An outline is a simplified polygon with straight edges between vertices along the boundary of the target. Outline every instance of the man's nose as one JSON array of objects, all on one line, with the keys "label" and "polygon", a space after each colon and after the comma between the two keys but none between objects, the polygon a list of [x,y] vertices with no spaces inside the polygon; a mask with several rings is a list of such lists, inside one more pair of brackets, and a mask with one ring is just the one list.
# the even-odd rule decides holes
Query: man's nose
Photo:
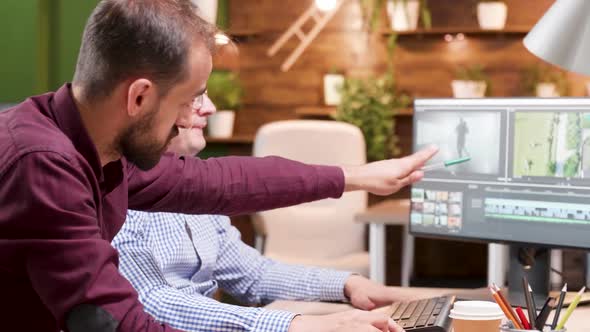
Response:
[{"label": "man's nose", "polygon": [[202,117],[211,115],[215,113],[216,112],[216,108],[212,101],[211,101],[207,95],[204,95],[204,97],[203,104],[201,108],[197,110],[197,114]]}]

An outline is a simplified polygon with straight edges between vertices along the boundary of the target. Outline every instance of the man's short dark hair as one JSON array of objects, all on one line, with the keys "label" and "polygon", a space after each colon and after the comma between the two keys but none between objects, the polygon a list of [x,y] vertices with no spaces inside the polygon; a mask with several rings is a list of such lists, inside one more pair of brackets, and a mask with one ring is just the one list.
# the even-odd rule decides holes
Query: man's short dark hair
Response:
[{"label": "man's short dark hair", "polygon": [[214,52],[216,27],[198,16],[198,8],[189,0],[101,0],[89,18],[85,28],[74,77],[74,84],[81,87],[84,98],[91,100],[108,96],[116,84],[126,79],[144,77],[151,79],[158,84],[160,95],[166,94],[172,86],[188,77],[188,57],[192,44],[200,38],[212,53]]}]

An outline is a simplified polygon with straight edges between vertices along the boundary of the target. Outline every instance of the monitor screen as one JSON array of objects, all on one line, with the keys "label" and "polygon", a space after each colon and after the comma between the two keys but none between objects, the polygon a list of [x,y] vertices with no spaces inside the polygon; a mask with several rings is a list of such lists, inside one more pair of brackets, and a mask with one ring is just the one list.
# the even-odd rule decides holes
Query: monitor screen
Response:
[{"label": "monitor screen", "polygon": [[574,98],[540,99],[536,98],[486,98],[482,99],[417,99],[415,103],[414,124],[414,151],[433,143],[441,149],[429,164],[434,164],[465,157],[472,158],[467,162],[425,172],[424,180],[414,185],[411,191],[411,232],[415,235],[423,235],[481,240],[491,242],[512,242],[557,247],[590,248],[590,99]]}]

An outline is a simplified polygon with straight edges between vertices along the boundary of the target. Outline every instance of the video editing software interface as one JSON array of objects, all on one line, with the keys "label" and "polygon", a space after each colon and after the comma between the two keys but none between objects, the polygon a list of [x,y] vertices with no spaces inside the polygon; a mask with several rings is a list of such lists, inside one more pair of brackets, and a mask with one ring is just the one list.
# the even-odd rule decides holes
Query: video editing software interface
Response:
[{"label": "video editing software interface", "polygon": [[414,119],[414,149],[417,150],[433,143],[441,149],[429,164],[470,156],[470,161],[442,169],[426,172],[424,180],[414,185],[411,192],[411,231],[416,235],[424,234],[447,237],[471,238],[487,241],[503,241],[586,248],[590,248],[590,100],[580,99],[496,99],[466,100],[432,99],[416,100]]}]

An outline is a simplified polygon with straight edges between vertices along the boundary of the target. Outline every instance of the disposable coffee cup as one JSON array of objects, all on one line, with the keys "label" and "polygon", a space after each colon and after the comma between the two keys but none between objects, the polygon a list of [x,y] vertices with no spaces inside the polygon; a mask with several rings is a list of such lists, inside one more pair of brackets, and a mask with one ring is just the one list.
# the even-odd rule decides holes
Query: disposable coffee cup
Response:
[{"label": "disposable coffee cup", "polygon": [[498,332],[503,318],[504,318],[504,314],[500,307],[495,302],[481,301],[456,301],[449,315],[449,317],[453,319],[453,326],[454,332]]}]

